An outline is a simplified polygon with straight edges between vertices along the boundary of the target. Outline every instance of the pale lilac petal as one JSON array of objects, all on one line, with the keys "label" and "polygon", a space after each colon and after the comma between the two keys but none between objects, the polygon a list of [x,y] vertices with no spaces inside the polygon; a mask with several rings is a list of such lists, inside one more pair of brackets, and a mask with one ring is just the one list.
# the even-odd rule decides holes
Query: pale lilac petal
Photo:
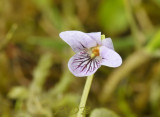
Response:
[{"label": "pale lilac petal", "polygon": [[69,60],[68,65],[69,69],[75,76],[80,77],[88,76],[94,74],[101,65],[100,66],[100,61],[97,59],[91,59],[89,55],[84,51],[80,51],[82,52],[79,52],[76,54]]},{"label": "pale lilac petal", "polygon": [[121,65],[122,63],[122,59],[120,55],[116,52],[115,51],[104,46],[101,46],[100,49],[100,55],[102,58],[101,65],[103,65],[111,67],[117,67]]},{"label": "pale lilac petal", "polygon": [[94,32],[90,33],[85,33],[87,34],[93,39],[97,42],[98,45],[101,45],[102,41],[101,43],[101,32]]},{"label": "pale lilac petal", "polygon": [[106,47],[111,49],[114,50],[114,45],[113,47],[112,39],[110,38],[105,38],[107,39],[103,39],[102,42],[102,46],[106,46]]},{"label": "pale lilac petal", "polygon": [[94,40],[89,36],[85,33],[78,31],[64,31],[66,32],[61,32],[59,35],[64,41],[72,47],[73,51],[78,52],[84,50],[85,48],[89,48],[93,47],[97,45],[96,41]]}]

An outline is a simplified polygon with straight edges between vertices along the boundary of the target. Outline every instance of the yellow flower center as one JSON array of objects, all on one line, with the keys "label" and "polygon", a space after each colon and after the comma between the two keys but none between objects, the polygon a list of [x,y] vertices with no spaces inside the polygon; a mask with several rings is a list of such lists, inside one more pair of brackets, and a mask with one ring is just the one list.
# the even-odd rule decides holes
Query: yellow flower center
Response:
[{"label": "yellow flower center", "polygon": [[91,58],[93,58],[97,56],[99,56],[99,47],[97,46],[98,47],[94,47],[90,50],[92,51],[91,56]]}]

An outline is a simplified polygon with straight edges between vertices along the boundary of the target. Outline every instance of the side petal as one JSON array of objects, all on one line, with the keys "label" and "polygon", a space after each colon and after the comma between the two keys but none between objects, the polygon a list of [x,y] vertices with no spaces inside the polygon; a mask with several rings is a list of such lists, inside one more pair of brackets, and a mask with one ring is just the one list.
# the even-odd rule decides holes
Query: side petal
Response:
[{"label": "side petal", "polygon": [[101,45],[101,32],[93,32],[91,33],[85,33],[88,35],[97,42],[97,44]]},{"label": "side petal", "polygon": [[102,46],[106,46],[106,47],[111,49],[114,50],[114,45],[113,47],[112,39],[110,38],[105,38],[107,39],[103,39],[102,42]]},{"label": "side petal", "polygon": [[122,59],[120,55],[116,52],[115,51],[104,46],[101,46],[100,49],[100,55],[102,58],[101,65],[103,65],[111,67],[117,67],[121,65],[122,63]]},{"label": "side petal", "polygon": [[59,35],[66,43],[72,47],[73,51],[78,52],[84,50],[85,48],[89,48],[93,47],[97,45],[95,40],[94,40],[89,36],[85,33],[78,31],[64,31],[66,32],[61,32]]},{"label": "side petal", "polygon": [[91,59],[89,55],[84,51],[80,51],[82,52],[79,52],[76,54],[69,60],[68,65],[69,69],[75,76],[80,77],[88,76],[94,74],[101,65],[100,66],[100,61],[97,59]]}]

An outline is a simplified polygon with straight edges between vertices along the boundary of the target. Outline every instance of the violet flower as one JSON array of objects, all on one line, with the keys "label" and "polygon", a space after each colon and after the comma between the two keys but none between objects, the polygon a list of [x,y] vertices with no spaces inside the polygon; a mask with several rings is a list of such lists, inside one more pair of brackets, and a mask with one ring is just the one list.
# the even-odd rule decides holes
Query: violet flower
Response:
[{"label": "violet flower", "polygon": [[70,45],[73,50],[76,54],[69,59],[68,65],[69,69],[75,76],[80,77],[88,76],[94,74],[101,65],[103,65],[111,67],[117,67],[121,65],[122,64],[122,60],[119,54],[116,52],[114,50],[113,44],[111,38],[101,39],[101,32],[86,33],[79,31],[64,31],[66,32],[61,32],[59,35],[66,43]]}]

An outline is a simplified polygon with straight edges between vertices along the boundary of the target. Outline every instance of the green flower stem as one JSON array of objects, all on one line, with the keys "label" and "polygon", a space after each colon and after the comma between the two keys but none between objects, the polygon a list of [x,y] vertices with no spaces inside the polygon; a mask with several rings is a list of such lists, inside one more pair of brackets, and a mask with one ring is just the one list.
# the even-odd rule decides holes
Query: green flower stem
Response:
[{"label": "green flower stem", "polygon": [[87,77],[85,85],[81,99],[81,101],[79,106],[79,110],[77,116],[78,117],[85,117],[85,113],[84,110],[85,112],[85,107],[89,92],[92,82],[94,74],[92,75],[91,75]]}]

